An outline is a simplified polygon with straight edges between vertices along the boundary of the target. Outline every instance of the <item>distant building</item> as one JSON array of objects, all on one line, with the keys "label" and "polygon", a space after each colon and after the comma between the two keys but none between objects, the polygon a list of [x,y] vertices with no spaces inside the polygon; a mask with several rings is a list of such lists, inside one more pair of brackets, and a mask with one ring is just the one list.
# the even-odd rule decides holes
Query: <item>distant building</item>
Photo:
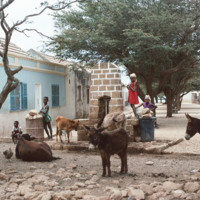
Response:
[{"label": "distant building", "polygon": [[[1,120],[0,133],[1,136],[10,133],[11,128],[15,120],[19,121],[21,126],[25,131],[25,117],[29,110],[32,109],[40,110],[42,106],[42,100],[45,95],[49,97],[50,114],[52,118],[52,122],[55,123],[56,116],[61,115],[72,119],[88,117],[89,113],[89,102],[90,76],[90,72],[74,71],[70,70],[73,63],[65,61],[61,61],[53,57],[37,52],[32,49],[27,52],[23,51],[22,49],[11,43],[9,47],[9,62],[11,68],[15,68],[21,65],[24,69],[14,76],[19,79],[20,83],[16,89],[9,94],[0,111],[0,122]],[[0,62],[0,78],[1,82],[0,89],[1,90],[6,81],[7,77],[4,71],[1,59]]]}]

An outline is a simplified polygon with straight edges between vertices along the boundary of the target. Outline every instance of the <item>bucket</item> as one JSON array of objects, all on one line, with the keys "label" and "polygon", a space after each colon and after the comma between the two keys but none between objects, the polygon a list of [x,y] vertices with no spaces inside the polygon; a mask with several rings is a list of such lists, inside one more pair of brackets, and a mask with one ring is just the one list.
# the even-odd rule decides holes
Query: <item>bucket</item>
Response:
[{"label": "bucket", "polygon": [[153,117],[149,117],[147,118],[140,118],[139,121],[141,132],[141,141],[153,141],[154,139],[154,129],[155,119],[157,118]]},{"label": "bucket", "polygon": [[34,119],[26,118],[26,132],[32,136],[38,139],[44,139],[44,133],[43,122],[43,118],[36,118]]}]

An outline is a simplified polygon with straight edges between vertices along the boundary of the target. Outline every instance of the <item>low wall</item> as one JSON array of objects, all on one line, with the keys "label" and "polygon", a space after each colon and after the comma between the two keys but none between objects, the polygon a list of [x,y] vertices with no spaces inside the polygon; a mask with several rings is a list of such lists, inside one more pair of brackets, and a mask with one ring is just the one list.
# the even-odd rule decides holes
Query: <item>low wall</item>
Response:
[{"label": "low wall", "polygon": [[[126,130],[130,137],[130,142],[131,142],[135,141],[135,137],[139,136],[139,120],[137,119],[127,119],[126,124]],[[77,141],[88,141],[87,131],[84,129],[83,125],[90,126],[90,127],[94,125],[97,121],[93,121],[88,119],[79,119],[80,124],[79,125],[78,132],[77,130],[78,137]]]},{"label": "low wall", "polygon": [[[0,124],[1,122],[0,131],[0,137],[10,137],[11,133],[11,130],[13,126],[13,122],[17,120],[22,128],[22,129],[25,133],[26,129],[26,125],[25,120],[26,115],[30,112],[27,110],[25,111],[18,111],[6,113],[0,113]],[[55,125],[55,118],[59,115],[63,115],[61,116],[67,117],[68,115],[66,107],[58,107],[56,108],[50,108],[50,115],[52,118],[52,125]]]}]

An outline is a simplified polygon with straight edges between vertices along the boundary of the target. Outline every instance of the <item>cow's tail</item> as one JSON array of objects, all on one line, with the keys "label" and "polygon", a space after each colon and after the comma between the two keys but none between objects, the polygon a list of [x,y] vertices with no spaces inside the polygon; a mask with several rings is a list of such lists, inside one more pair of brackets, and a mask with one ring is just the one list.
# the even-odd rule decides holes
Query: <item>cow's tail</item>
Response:
[{"label": "cow's tail", "polygon": [[52,161],[55,160],[62,159],[59,157],[52,157]]}]

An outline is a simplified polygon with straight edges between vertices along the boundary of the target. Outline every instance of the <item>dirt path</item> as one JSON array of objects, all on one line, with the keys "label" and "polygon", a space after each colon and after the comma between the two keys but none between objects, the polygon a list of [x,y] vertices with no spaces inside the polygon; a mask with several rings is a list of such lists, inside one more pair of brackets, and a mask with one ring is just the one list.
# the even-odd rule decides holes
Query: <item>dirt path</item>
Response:
[{"label": "dirt path", "polygon": [[[119,175],[120,165],[120,159],[116,156],[111,157],[112,178],[108,178],[107,181],[108,185],[114,180],[121,178],[125,179],[124,180],[124,185],[128,182],[132,184],[137,182],[150,181],[154,181],[158,179],[159,181],[164,180],[169,177],[179,178],[181,179],[183,173],[189,173],[194,169],[200,169],[200,156],[189,156],[161,155],[155,155],[142,154],[138,155],[128,155],[128,159],[129,175],[123,176]],[[73,164],[77,166],[75,170],[81,173],[94,170],[100,178],[102,172],[101,159],[98,153],[79,152],[53,151],[54,156],[60,157],[62,159],[51,162],[57,164],[55,168],[51,169],[52,172],[56,172],[60,168],[65,168],[70,165]],[[9,168],[15,169],[18,172],[25,172],[30,171],[30,167],[34,166],[39,169],[49,170],[50,163],[32,162],[24,162],[15,158],[15,155],[10,162],[5,159],[2,153],[1,152],[0,160],[0,170],[6,170]],[[14,150],[14,144],[0,144],[0,148],[2,152],[10,147]],[[146,161],[152,161],[154,165],[146,165]]]}]

